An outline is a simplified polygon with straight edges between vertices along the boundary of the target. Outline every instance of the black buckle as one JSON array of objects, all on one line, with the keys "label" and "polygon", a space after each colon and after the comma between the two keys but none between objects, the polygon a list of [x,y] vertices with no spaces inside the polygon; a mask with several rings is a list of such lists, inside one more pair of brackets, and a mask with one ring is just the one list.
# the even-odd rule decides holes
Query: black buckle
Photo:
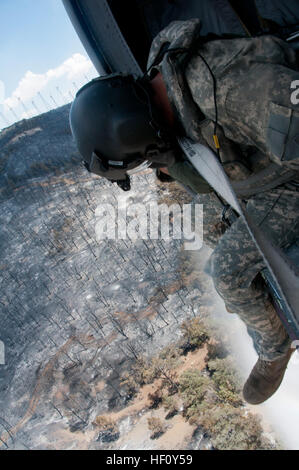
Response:
[{"label": "black buckle", "polygon": [[130,178],[127,174],[125,180],[117,180],[116,182],[119,187],[124,191],[129,191],[131,188]]}]

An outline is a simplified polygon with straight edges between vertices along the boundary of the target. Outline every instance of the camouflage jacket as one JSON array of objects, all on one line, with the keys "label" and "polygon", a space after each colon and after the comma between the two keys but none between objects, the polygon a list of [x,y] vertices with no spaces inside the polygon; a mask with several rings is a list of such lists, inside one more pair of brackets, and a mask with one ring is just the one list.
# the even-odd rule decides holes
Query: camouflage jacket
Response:
[{"label": "camouflage jacket", "polygon": [[[148,67],[152,65],[151,74],[156,69],[162,73],[171,104],[187,136],[194,140],[214,148],[213,139],[215,115],[214,91],[212,73],[216,80],[216,94],[218,114],[218,135],[221,147],[221,159],[227,172],[231,179],[242,180],[267,168],[272,161],[272,170],[266,178],[266,183],[282,175],[289,177],[294,174],[290,169],[298,170],[299,154],[299,105],[293,105],[290,99],[292,82],[299,79],[297,68],[295,51],[290,48],[287,43],[273,36],[264,36],[253,38],[218,39],[207,42],[198,39],[201,25],[199,18],[185,21],[174,21],[157,35],[152,44],[148,61]],[[240,162],[240,152],[246,157],[245,166]],[[160,54],[167,45],[169,51]]]}]

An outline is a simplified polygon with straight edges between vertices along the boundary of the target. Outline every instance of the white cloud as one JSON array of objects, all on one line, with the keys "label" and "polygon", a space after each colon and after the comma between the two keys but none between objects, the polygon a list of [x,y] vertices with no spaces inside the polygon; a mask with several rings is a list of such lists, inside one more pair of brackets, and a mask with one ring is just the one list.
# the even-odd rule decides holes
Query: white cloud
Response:
[{"label": "white cloud", "polygon": [[18,98],[22,98],[22,101],[27,101],[31,99],[40,91],[45,87],[48,82],[46,74],[43,75],[39,74],[35,74],[28,70],[25,75],[21,80],[18,85],[18,86],[11,96],[4,100],[4,105],[8,107],[14,108],[18,106],[19,102]]},{"label": "white cloud", "polygon": [[0,79],[0,103],[1,105],[4,101],[5,97],[5,88],[4,84]]},{"label": "white cloud", "polygon": [[25,103],[30,101],[40,92],[44,90],[48,92],[52,86],[53,90],[58,83],[63,85],[68,81],[71,88],[72,81],[83,79],[86,74],[92,72],[94,77],[96,75],[93,65],[89,59],[81,54],[76,53],[54,69],[49,69],[45,74],[37,74],[31,71],[27,71],[24,76],[20,81],[16,89],[11,96],[5,99],[3,103],[7,111],[10,108],[17,108],[20,104],[19,98]]},{"label": "white cloud", "polygon": [[55,69],[50,69],[46,74],[49,79],[54,78],[59,78],[66,75],[67,79],[72,80],[79,76],[84,74],[88,72],[93,66],[89,59],[78,53],[77,53],[65,61],[65,62]]}]

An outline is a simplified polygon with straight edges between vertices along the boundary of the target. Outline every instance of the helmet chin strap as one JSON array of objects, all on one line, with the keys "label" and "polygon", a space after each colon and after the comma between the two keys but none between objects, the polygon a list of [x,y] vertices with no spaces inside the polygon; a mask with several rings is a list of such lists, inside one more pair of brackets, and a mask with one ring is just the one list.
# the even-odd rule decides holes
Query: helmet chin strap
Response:
[{"label": "helmet chin strap", "polygon": [[119,187],[124,191],[129,191],[131,188],[130,178],[127,174],[126,177],[126,179],[122,180],[117,180],[116,182]]},{"label": "helmet chin strap", "polygon": [[170,166],[175,160],[174,150],[170,149],[160,154],[158,149],[153,149],[146,153],[148,159],[135,168],[125,171],[125,179],[109,180],[112,182],[116,182],[121,189],[128,192],[131,188],[130,177],[135,174],[142,171],[146,170],[148,168],[158,168],[168,166]]},{"label": "helmet chin strap", "polygon": [[[169,127],[167,127],[160,122],[160,120],[156,118],[154,111],[155,106],[153,106],[153,102],[155,102],[155,93],[157,96],[157,86],[154,85],[154,80],[150,80],[144,76],[144,77],[136,79],[135,83],[143,92],[146,98],[143,102],[147,105],[149,112],[150,119],[149,123],[156,133],[157,137],[162,141],[167,148],[171,141],[176,139],[172,139],[171,136],[170,130],[172,126],[171,122],[167,118],[166,121],[169,122]],[[166,108],[164,93],[166,93],[166,98],[168,101],[166,89],[159,86],[159,97],[163,103],[163,110],[165,106]],[[164,114],[162,110],[158,110],[162,114]],[[168,110],[167,114],[170,114],[170,111]],[[156,108],[158,108],[157,105],[156,103]],[[162,91],[162,96],[160,93]]]}]

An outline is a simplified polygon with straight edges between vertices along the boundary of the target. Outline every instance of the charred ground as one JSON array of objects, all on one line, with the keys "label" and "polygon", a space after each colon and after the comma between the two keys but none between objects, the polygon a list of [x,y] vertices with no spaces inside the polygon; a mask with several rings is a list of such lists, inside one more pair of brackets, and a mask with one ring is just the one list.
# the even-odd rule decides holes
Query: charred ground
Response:
[{"label": "charred ground", "polygon": [[[183,241],[171,239],[167,242],[147,240],[97,240],[95,228],[97,222],[96,207],[103,202],[114,204],[123,194],[119,188],[89,174],[84,169],[69,130],[68,119],[69,106],[19,123],[0,133],[0,202],[0,234],[1,256],[0,264],[1,318],[0,339],[5,343],[6,363],[0,367],[0,445],[2,449],[118,448],[125,435],[137,425],[136,412],[144,415],[147,404],[118,421],[117,439],[105,441],[99,437],[100,428],[95,423],[98,416],[120,413],[132,405],[134,398],[123,383],[124,376],[142,356],[147,360],[172,343],[177,343],[182,334],[180,325],[201,315],[201,308],[212,305],[213,299],[209,291],[210,281],[195,267],[187,252],[183,250]],[[134,177],[130,196],[134,202],[163,201],[182,202],[183,195],[176,185],[157,185],[153,174],[148,172]],[[203,436],[192,433],[182,418],[180,425],[191,448],[197,448]],[[140,423],[145,434],[140,446],[158,448],[159,441],[150,440],[150,429]]]}]

